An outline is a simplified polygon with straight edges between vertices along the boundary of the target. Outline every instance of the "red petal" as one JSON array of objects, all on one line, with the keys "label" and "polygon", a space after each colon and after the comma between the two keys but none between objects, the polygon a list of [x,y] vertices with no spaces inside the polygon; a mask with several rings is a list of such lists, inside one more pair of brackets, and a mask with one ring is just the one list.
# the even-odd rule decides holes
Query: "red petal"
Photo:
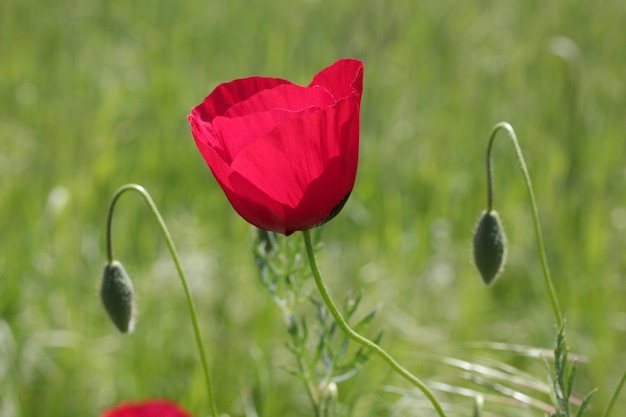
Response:
[{"label": "red petal", "polygon": [[334,64],[318,73],[313,79],[310,86],[321,86],[327,89],[337,100],[355,94],[360,98],[362,93],[363,77],[363,65],[362,61],[351,59],[344,59],[336,62]]},{"label": "red petal", "polygon": [[316,107],[310,107],[296,112],[283,109],[278,109],[250,114],[245,116],[233,118],[219,117],[215,118],[212,125],[219,142],[219,148],[224,150],[219,154],[227,163],[231,163],[237,156],[242,149],[259,138],[264,136],[277,126],[285,122],[302,114],[313,112],[320,109]]},{"label": "red petal", "polygon": [[[245,178],[247,182],[254,184],[260,192],[266,195],[269,201],[280,204],[283,208],[282,216],[283,226],[287,231],[300,230],[313,227],[324,221],[331,211],[345,196],[352,188],[355,180],[358,156],[358,103],[354,100],[343,100],[336,108],[330,107],[320,111],[300,116],[279,126],[266,136],[243,149],[230,166],[238,175],[230,177],[232,187],[242,197],[246,195],[240,178]],[[249,187],[245,187],[245,192],[250,193]],[[249,217],[243,217],[255,224]]]},{"label": "red petal", "polygon": [[263,112],[272,109],[279,109],[295,111],[299,111],[306,108],[315,106],[321,108],[335,103],[335,99],[325,88],[313,87],[304,87],[292,84],[284,84],[279,86],[261,91],[247,99],[230,107],[223,115],[227,117],[236,117],[258,112]]},{"label": "red petal", "polygon": [[165,400],[149,400],[149,401],[133,403],[123,403],[102,413],[100,417],[191,417],[191,415],[175,403]]},{"label": "red petal", "polygon": [[[323,126],[319,124],[328,112],[324,111],[304,116],[280,126],[261,140],[256,141],[241,152],[231,165],[232,169],[255,185],[273,199],[281,204],[293,207],[297,206],[307,186],[321,174],[329,158],[339,153],[334,142],[335,134],[323,135],[321,131],[329,124],[325,120]],[[329,138],[328,143],[316,143],[316,137]]]},{"label": "red petal", "polygon": [[277,78],[259,77],[251,77],[247,78],[239,79],[230,82],[221,84],[212,91],[199,106],[197,106],[191,111],[200,119],[210,122],[214,117],[222,115],[233,105],[239,103],[264,90],[273,88],[279,85],[286,84],[291,84],[289,81]]},{"label": "red petal", "polygon": [[[197,130],[202,131],[202,136],[217,150],[219,155],[228,163],[232,161],[243,147],[267,133],[276,126],[299,114],[311,112],[323,107],[334,104],[334,100],[324,88],[307,88],[289,84],[284,84],[272,89],[264,90],[248,99],[229,108],[222,117],[218,116],[212,119],[212,128],[200,125],[208,123],[196,120]],[[192,117],[198,119],[198,114],[192,111]]]}]

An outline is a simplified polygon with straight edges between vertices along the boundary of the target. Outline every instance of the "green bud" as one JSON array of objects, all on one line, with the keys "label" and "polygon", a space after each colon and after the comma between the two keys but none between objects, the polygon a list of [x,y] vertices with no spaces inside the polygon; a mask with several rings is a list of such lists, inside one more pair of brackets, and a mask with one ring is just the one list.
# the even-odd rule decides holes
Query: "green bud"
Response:
[{"label": "green bud", "polygon": [[489,285],[497,279],[504,267],[506,256],[506,239],[502,225],[498,215],[496,211],[484,211],[480,219],[478,225],[474,233],[473,244],[474,260],[485,284]]},{"label": "green bud", "polygon": [[105,266],[101,287],[100,294],[103,304],[111,319],[118,329],[123,333],[132,332],[135,320],[134,293],[132,283],[122,264],[117,261],[113,261]]}]

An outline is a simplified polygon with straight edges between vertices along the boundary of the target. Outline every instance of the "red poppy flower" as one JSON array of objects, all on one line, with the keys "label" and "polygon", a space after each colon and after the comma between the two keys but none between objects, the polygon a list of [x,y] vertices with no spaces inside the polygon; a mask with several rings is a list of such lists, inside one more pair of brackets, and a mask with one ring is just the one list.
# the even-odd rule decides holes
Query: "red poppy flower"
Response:
[{"label": "red poppy flower", "polygon": [[104,411],[101,415],[101,417],[191,417],[191,415],[185,411],[176,404],[165,400],[149,400],[149,401],[133,403],[123,403],[111,409]]},{"label": "red poppy flower", "polygon": [[362,91],[363,65],[359,60],[343,59],[318,73],[307,87],[297,85],[283,79],[262,77],[239,79],[220,85],[199,105],[194,108],[188,118],[195,141],[203,157],[235,210],[246,220],[259,228],[288,235],[295,231],[310,229],[331,219],[342,209],[354,185],[358,160],[360,104]]}]

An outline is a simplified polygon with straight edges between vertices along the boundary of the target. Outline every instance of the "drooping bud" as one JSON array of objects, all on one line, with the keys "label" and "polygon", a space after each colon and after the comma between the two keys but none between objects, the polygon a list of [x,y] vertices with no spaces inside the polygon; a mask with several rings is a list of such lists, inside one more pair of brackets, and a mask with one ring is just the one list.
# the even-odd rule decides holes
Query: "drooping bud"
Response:
[{"label": "drooping bud", "polygon": [[135,320],[134,292],[132,283],[122,264],[118,261],[113,261],[105,266],[100,292],[100,295],[105,308],[111,319],[118,329],[123,333],[132,332]]},{"label": "drooping bud", "polygon": [[480,273],[485,284],[488,285],[495,281],[503,270],[506,257],[506,237],[499,216],[495,210],[483,212],[476,229],[474,233],[473,244],[474,261]]}]

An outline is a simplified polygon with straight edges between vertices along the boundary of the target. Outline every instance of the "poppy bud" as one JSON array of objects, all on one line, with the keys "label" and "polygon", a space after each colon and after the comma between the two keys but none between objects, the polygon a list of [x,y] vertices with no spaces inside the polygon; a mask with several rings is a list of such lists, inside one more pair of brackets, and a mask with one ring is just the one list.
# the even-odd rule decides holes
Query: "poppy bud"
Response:
[{"label": "poppy bud", "polygon": [[118,329],[123,333],[132,332],[134,326],[135,310],[133,299],[134,297],[133,285],[129,277],[122,264],[117,261],[113,261],[105,266],[100,292],[101,299],[111,319]]},{"label": "poppy bud", "polygon": [[497,212],[493,211],[485,211],[482,215],[474,234],[473,243],[474,260],[485,284],[488,285],[495,281],[503,269],[506,257],[506,239],[502,225]]}]

